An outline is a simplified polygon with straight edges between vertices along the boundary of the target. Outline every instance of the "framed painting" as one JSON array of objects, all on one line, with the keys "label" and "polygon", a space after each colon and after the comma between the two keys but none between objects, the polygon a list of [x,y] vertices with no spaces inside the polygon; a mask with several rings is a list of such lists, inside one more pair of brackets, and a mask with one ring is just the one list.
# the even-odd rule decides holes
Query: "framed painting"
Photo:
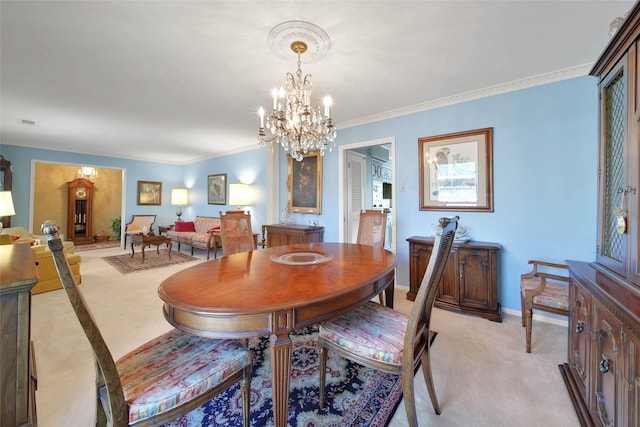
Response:
[{"label": "framed painting", "polygon": [[420,210],[475,211],[493,211],[492,127],[481,129],[422,138],[418,139],[420,187]]},{"label": "framed painting", "polygon": [[207,186],[208,204],[223,205],[227,205],[227,191],[226,182],[227,184],[226,174],[217,174],[213,175],[208,175]]},{"label": "framed painting", "polygon": [[144,181],[138,181],[137,196],[137,205],[161,205],[162,199],[162,182]]},{"label": "framed painting", "polygon": [[287,182],[288,196],[288,203],[287,208],[289,212],[317,214],[321,214],[322,194],[322,157],[318,151],[315,151],[304,154],[301,161],[294,160],[291,156],[288,156],[288,178]]}]

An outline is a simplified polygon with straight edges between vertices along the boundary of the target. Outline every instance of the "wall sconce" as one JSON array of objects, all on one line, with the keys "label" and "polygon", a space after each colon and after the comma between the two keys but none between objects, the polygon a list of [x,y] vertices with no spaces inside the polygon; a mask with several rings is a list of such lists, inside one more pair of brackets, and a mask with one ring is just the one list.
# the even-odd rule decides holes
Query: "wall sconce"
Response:
[{"label": "wall sconce", "polygon": [[253,204],[253,188],[250,184],[235,183],[229,185],[229,205],[237,206],[239,210],[244,206],[248,206]]},{"label": "wall sconce", "polygon": [[[16,215],[15,210],[12,198],[11,191],[0,191],[0,217],[11,216]],[[3,225],[2,221],[0,221],[0,232],[2,231]]]},{"label": "wall sconce", "polygon": [[181,206],[186,206],[188,203],[188,189],[172,189],[171,198],[171,205],[178,206],[176,213],[177,217],[177,221],[182,221],[180,217],[181,217],[182,213]]}]

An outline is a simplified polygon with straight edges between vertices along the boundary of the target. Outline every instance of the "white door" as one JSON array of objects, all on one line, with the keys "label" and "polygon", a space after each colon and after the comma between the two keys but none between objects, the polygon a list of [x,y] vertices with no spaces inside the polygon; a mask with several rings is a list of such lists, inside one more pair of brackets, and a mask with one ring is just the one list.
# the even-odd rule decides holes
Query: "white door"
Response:
[{"label": "white door", "polygon": [[360,213],[365,205],[366,179],[366,156],[348,149],[346,155],[346,166],[345,175],[347,178],[346,186],[347,194],[346,200],[347,204],[346,210],[347,214],[345,231],[346,231],[345,241],[351,243],[356,243]]}]

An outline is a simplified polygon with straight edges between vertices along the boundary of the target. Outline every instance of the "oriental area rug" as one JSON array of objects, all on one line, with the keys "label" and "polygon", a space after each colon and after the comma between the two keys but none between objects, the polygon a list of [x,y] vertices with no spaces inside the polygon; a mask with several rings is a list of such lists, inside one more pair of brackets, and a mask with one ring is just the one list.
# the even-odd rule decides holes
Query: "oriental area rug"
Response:
[{"label": "oriental area rug", "polygon": [[155,248],[145,251],[145,259],[142,263],[142,254],[138,249],[132,258],[130,251],[122,255],[109,256],[101,258],[116,269],[123,274],[163,267],[171,265],[200,260],[201,259],[176,251],[172,251],[170,258],[167,251],[161,249],[158,255]]},{"label": "oriental area rug", "polygon": [[[361,366],[329,352],[327,367],[330,372],[327,376],[327,401],[324,409],[319,409],[319,364],[317,344],[317,327],[311,327],[290,334],[293,343],[288,420],[288,426],[305,427],[323,427],[356,426],[384,427],[388,425],[402,398],[402,384],[399,376],[384,373]],[[251,384],[251,427],[273,426],[272,393],[269,340],[264,337],[250,340],[249,345],[253,352],[253,368]],[[236,427],[242,425],[240,388],[237,384],[214,399],[163,427],[202,427],[221,426]],[[436,337],[432,331],[432,340]]]}]

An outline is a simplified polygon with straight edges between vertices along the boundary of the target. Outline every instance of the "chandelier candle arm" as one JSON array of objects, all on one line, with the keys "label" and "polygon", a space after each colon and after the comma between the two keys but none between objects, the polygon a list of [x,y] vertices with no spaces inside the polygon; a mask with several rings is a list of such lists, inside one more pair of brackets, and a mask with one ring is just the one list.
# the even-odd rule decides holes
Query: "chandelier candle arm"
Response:
[{"label": "chandelier candle arm", "polygon": [[306,43],[299,41],[295,41],[291,43],[291,49],[298,57],[296,73],[286,73],[286,87],[274,88],[271,93],[273,100],[273,108],[268,114],[262,106],[258,111],[260,126],[258,133],[260,146],[264,147],[267,142],[278,144],[295,159],[300,161],[308,151],[319,150],[322,156],[328,146],[330,150],[335,146],[336,129],[331,118],[332,98],[326,95],[323,101],[324,109],[320,106],[311,106],[311,75],[307,74],[303,77],[301,66],[301,56],[307,49]]}]

